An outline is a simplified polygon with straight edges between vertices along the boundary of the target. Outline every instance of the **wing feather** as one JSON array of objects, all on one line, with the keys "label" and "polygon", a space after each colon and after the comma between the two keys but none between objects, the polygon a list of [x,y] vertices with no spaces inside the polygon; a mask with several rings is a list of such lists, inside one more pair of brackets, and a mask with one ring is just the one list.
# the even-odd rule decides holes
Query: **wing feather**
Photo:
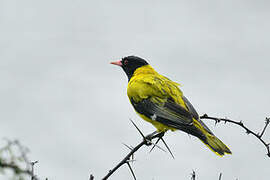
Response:
[{"label": "wing feather", "polygon": [[183,126],[192,125],[193,120],[191,115],[186,109],[170,100],[164,103],[157,103],[150,99],[152,98],[148,98],[143,100],[139,102],[135,102],[132,98],[131,102],[133,106],[138,113],[142,114],[151,119],[159,122],[170,127],[173,127],[178,129],[182,127]]},{"label": "wing feather", "polygon": [[193,118],[195,118],[206,130],[208,132],[213,135],[213,132],[206,126],[202,120],[200,120],[199,116],[194,107],[193,106],[185,96],[182,97],[190,113],[192,114]]}]

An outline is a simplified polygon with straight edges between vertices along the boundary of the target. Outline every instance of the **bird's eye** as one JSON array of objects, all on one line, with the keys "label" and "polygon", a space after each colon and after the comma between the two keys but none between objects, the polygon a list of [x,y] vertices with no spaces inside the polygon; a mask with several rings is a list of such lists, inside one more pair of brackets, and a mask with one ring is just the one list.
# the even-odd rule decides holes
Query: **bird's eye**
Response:
[{"label": "bird's eye", "polygon": [[126,59],[124,62],[124,65],[127,65],[128,63],[128,61]]}]

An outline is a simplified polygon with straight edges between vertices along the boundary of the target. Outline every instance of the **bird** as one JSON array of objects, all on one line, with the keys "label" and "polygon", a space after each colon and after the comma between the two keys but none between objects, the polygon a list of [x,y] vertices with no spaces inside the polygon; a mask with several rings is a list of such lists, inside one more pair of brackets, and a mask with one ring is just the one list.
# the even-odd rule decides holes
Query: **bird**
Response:
[{"label": "bird", "polygon": [[223,157],[226,154],[232,154],[231,150],[220,140],[213,133],[200,118],[194,107],[183,94],[179,87],[179,84],[160,74],[144,59],[134,55],[123,58],[117,61],[111,62],[111,64],[119,66],[123,69],[128,78],[127,93],[130,102],[137,113],[142,119],[152,124],[157,130],[157,132],[166,132],[169,130],[173,131],[180,130],[185,132],[198,138],[211,150],[216,154]]}]

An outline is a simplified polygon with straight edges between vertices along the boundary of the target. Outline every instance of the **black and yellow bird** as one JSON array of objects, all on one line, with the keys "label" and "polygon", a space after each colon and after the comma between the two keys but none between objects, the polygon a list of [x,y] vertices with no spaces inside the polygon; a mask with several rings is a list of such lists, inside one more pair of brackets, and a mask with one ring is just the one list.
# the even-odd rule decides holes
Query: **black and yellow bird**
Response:
[{"label": "black and yellow bird", "polygon": [[129,56],[115,62],[111,62],[111,64],[121,66],[128,78],[127,95],[136,112],[145,120],[151,123],[156,127],[158,132],[165,132],[168,130],[181,130],[198,138],[208,147],[219,156],[223,156],[225,154],[231,154],[230,150],[222,141],[218,139],[206,125],[201,121],[197,112],[179,88],[179,84],[156,72],[144,59],[134,56]]}]

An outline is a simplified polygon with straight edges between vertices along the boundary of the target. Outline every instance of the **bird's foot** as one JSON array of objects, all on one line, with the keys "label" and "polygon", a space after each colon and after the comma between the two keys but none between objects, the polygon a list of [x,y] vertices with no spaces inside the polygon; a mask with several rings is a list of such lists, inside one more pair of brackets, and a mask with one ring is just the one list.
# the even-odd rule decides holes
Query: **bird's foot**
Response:
[{"label": "bird's foot", "polygon": [[161,139],[164,135],[166,133],[164,132],[153,131],[155,132],[151,133],[146,136],[145,137],[146,142],[147,140],[147,144],[145,145],[149,146],[153,144],[151,140],[155,138]]}]

